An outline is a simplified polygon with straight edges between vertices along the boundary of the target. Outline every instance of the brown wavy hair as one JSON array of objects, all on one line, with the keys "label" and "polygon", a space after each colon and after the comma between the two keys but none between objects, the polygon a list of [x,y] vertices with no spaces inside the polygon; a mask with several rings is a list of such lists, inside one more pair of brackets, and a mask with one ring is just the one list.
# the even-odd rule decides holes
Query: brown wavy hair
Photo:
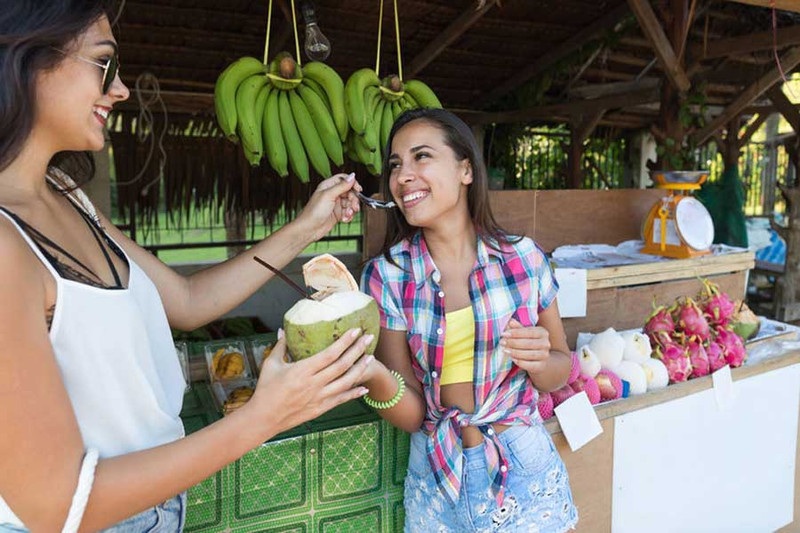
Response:
[{"label": "brown wavy hair", "polygon": [[[58,50],[64,50],[92,24],[104,15],[113,20],[113,0],[3,0],[0,12],[0,172],[8,167],[20,154],[32,131],[36,111],[35,100],[35,85],[38,74],[57,67],[65,56]],[[90,152],[60,152],[53,157],[50,164],[59,168],[72,177],[79,184],[88,181],[94,173],[94,161]]]},{"label": "brown wavy hair", "polygon": [[[443,109],[423,108],[406,111],[400,115],[392,127],[384,153],[381,191],[386,199],[390,197],[389,184],[390,169],[389,160],[393,138],[401,128],[415,120],[425,120],[443,131],[445,142],[453,151],[458,162],[468,160],[472,168],[473,180],[468,187],[467,200],[470,216],[479,237],[489,246],[499,251],[501,244],[511,244],[519,241],[523,236],[512,236],[497,223],[491,210],[488,195],[488,175],[480,149],[470,128],[454,114]],[[398,209],[392,209],[387,216],[387,229],[381,253],[388,261],[396,264],[390,254],[390,249],[396,244],[412,237],[419,229],[409,224]]]}]

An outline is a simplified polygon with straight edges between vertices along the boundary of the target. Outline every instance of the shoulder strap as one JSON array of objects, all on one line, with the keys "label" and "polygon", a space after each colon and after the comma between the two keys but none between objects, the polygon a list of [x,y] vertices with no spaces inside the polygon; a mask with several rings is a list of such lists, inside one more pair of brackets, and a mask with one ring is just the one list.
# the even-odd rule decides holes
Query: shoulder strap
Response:
[{"label": "shoulder strap", "polygon": [[22,226],[27,226],[22,220],[13,213],[0,205],[0,214],[6,217],[18,231],[37,257],[45,266],[58,283],[61,278],[61,274],[58,268],[55,266],[57,263],[54,258],[40,247],[25,230]]}]

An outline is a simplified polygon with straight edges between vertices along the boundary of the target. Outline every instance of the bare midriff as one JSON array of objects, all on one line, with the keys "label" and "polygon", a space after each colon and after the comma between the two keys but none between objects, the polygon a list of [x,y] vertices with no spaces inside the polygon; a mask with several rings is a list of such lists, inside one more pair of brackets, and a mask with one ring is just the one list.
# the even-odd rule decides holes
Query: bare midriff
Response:
[{"label": "bare midriff", "polygon": [[[470,382],[455,383],[442,386],[440,391],[442,405],[446,407],[458,407],[463,413],[473,413],[475,409],[473,384]],[[462,428],[462,444],[463,448],[469,448],[478,446],[484,442],[484,436],[476,426],[466,426]],[[497,434],[501,433],[511,426],[496,423],[491,425]]]}]

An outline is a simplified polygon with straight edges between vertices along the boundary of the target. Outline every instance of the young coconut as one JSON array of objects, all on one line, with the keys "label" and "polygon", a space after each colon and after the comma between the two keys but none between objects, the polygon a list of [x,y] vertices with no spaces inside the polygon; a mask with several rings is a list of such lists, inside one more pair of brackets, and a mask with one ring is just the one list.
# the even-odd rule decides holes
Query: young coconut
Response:
[{"label": "young coconut", "polygon": [[623,353],[623,360],[634,361],[632,362],[641,363],[650,358],[652,353],[652,350],[649,337],[641,332],[629,331],[621,334],[625,342]]},{"label": "young coconut", "polygon": [[365,352],[372,355],[377,344],[380,327],[380,318],[377,305],[373,298],[359,291],[358,285],[343,263],[329,254],[323,254],[312,259],[303,265],[303,275],[306,286],[312,287],[318,291],[310,298],[301,299],[284,314],[284,329],[289,353],[294,361],[309,357],[325,349],[351,328],[361,327],[363,334],[373,334],[374,338]]},{"label": "young coconut", "polygon": [[619,365],[622,360],[625,344],[624,339],[613,328],[609,328],[604,331],[594,336],[589,344],[589,348],[596,354],[600,361],[602,368],[607,369],[612,369]]},{"label": "young coconut", "polygon": [[601,369],[601,364],[599,359],[597,356],[588,345],[580,347],[578,354],[580,369],[580,374],[589,377],[594,378]]},{"label": "young coconut", "polygon": [[663,362],[658,359],[652,357],[640,364],[645,373],[647,381],[647,390],[654,390],[664,388],[669,384],[669,376],[668,371]]},{"label": "young coconut", "polygon": [[621,379],[629,383],[630,393],[632,395],[644,394],[647,390],[647,379],[645,371],[639,363],[632,361],[622,361],[613,371]]}]

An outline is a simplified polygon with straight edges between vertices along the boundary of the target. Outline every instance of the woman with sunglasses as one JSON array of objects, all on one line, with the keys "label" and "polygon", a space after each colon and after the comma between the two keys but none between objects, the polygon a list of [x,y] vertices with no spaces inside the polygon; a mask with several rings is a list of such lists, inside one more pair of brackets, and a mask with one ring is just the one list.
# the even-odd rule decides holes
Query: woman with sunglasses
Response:
[{"label": "woman with sunglasses", "polygon": [[273,436],[367,392],[359,383],[370,358],[361,356],[371,338],[353,330],[323,352],[296,364],[284,362],[285,342],[279,341],[265,365],[254,395],[246,405],[217,422],[186,437],[179,417],[184,385],[168,326],[191,330],[228,312],[262,286],[271,275],[252,259],[257,254],[280,268],[340,221],[349,222],[358,208],[355,180],[335,176],[321,183],[297,219],[238,257],[187,278],[178,275],[123,234],[94,209],[75,184],[90,176],[93,168],[80,166],[80,152],[104,148],[104,125],[113,106],[130,95],[118,75],[117,47],[107,16],[109,7],[104,0],[4,0],[0,15],[0,258],[0,457],[0,531],[147,531],[174,532],[182,530],[186,490]]}]

